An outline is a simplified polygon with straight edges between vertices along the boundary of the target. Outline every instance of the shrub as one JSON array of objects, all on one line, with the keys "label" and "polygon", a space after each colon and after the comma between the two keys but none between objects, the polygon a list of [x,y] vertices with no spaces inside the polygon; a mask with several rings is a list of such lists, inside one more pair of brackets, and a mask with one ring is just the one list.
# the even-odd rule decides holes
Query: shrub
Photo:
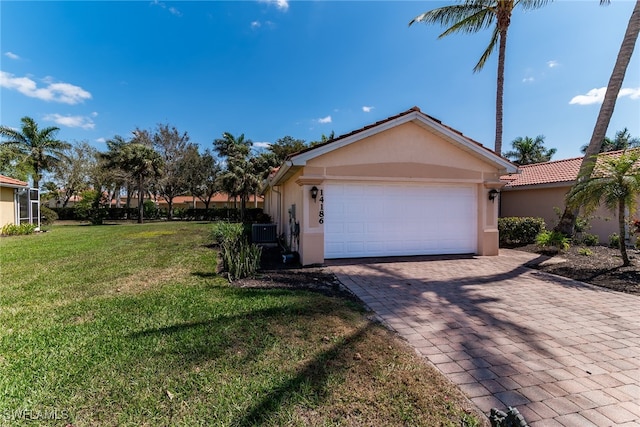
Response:
[{"label": "shrub", "polygon": [[620,241],[621,243],[620,236],[616,233],[612,233],[609,237],[609,246],[612,248],[620,249]]},{"label": "shrub", "polygon": [[597,235],[586,233],[584,233],[581,240],[584,245],[589,246],[594,246],[598,244],[599,242],[599,238]]},{"label": "shrub", "polygon": [[578,254],[581,255],[585,256],[589,256],[593,255],[593,251],[587,248],[581,248],[578,250]]},{"label": "shrub", "polygon": [[560,252],[568,250],[570,246],[570,239],[563,234],[555,231],[542,231],[536,238],[536,243],[539,247],[544,248],[555,248]]},{"label": "shrub", "polygon": [[0,232],[1,235],[7,236],[28,235],[33,233],[36,229],[38,225],[25,223],[19,225],[11,224],[7,224],[3,226]]},{"label": "shrub", "polygon": [[143,214],[144,218],[149,219],[158,219],[160,215],[160,213],[158,208],[155,203],[151,200],[145,200],[143,203]]},{"label": "shrub", "polygon": [[525,245],[533,243],[536,241],[536,236],[542,232],[545,228],[545,224],[543,218],[525,217],[506,217],[504,218],[499,218],[498,223],[500,245]]},{"label": "shrub", "polygon": [[260,266],[260,261],[262,250],[259,246],[249,243],[246,236],[246,227],[241,223],[218,222],[214,225],[211,235],[214,241],[219,245],[223,269],[228,275],[230,281],[246,277],[254,276]]},{"label": "shrub", "polygon": [[42,225],[50,225],[54,223],[58,218],[58,214],[56,212],[49,208],[45,206],[41,206],[40,209],[40,220]]}]

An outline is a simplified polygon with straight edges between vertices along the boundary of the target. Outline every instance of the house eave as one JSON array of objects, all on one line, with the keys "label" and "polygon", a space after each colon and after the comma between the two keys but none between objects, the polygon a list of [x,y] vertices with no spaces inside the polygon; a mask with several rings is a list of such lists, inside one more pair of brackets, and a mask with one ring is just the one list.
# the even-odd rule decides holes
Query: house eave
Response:
[{"label": "house eave", "polygon": [[503,188],[503,191],[515,191],[524,190],[539,189],[554,188],[571,187],[576,181],[572,180],[570,181],[564,181],[548,183],[536,184],[532,184],[513,186],[508,185]]},{"label": "house eave", "polygon": [[310,160],[374,135],[403,124],[412,122],[431,131],[439,134],[453,143],[460,148],[468,152],[474,156],[490,163],[498,167],[500,175],[517,173],[519,172],[517,166],[476,143],[472,142],[462,135],[431,119],[424,114],[418,111],[413,111],[407,114],[384,122],[378,125],[362,131],[358,133],[319,147],[315,149],[292,156],[290,160],[293,166],[303,167]]}]

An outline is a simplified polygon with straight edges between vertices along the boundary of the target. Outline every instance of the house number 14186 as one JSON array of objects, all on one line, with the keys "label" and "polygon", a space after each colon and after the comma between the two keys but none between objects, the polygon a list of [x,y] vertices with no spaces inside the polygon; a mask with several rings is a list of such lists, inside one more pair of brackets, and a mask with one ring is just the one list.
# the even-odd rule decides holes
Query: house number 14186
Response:
[{"label": "house number 14186", "polygon": [[324,190],[320,189],[320,195],[319,199],[320,205],[319,214],[319,224],[323,224],[324,222],[324,212],[323,201],[324,203],[323,191]]}]

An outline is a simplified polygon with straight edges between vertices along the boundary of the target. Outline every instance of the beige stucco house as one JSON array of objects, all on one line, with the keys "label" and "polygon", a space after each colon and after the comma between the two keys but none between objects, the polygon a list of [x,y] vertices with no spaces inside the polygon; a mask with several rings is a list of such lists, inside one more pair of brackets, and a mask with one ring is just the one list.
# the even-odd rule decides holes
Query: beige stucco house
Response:
[{"label": "beige stucco house", "polygon": [[[502,190],[500,197],[500,217],[540,217],[544,219],[548,229],[554,228],[559,219],[557,211],[564,209],[566,195],[577,178],[579,170],[583,157],[573,158],[529,165],[520,166],[520,174],[501,177],[508,183]],[[597,211],[589,216],[589,228],[586,232],[599,236],[600,243],[607,244],[612,233],[618,233],[617,213],[611,211],[601,206]],[[604,154],[604,156],[616,155],[622,152],[618,151]],[[640,213],[640,201],[636,212]]]},{"label": "beige stucco house", "polygon": [[302,265],[321,264],[327,259],[340,258],[440,254],[461,254],[498,255],[498,203],[493,190],[502,187],[500,176],[518,171],[516,166],[483,146],[414,107],[409,110],[293,155],[269,178],[264,194],[265,212],[271,215],[285,241],[299,254]]},{"label": "beige stucco house", "polygon": [[30,189],[28,183],[2,175],[0,175],[0,228],[7,224],[33,223],[40,227],[40,222],[39,196],[37,189]]}]

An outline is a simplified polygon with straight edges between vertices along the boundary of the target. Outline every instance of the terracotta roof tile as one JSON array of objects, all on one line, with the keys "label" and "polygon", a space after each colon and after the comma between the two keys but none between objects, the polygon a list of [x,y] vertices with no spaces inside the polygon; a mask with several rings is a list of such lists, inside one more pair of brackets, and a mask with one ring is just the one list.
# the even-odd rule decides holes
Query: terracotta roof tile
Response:
[{"label": "terracotta roof tile", "polygon": [[29,183],[22,181],[2,175],[0,175],[0,184],[7,184],[17,186],[23,186],[27,187]]},{"label": "terracotta roof tile", "polygon": [[407,110],[398,114],[365,126],[361,128],[339,136],[325,142],[304,149],[289,155],[288,158],[291,158],[295,156],[315,149],[335,142],[362,132],[372,128],[396,119],[414,112],[417,112],[451,131],[459,135],[472,143],[493,154],[494,152],[481,144],[481,143],[470,138],[459,131],[443,123],[438,119],[422,112],[418,106],[415,106]]},{"label": "terracotta roof tile", "polygon": [[[508,181],[506,188],[520,187],[524,186],[549,184],[571,182],[576,180],[579,172],[580,167],[583,157],[572,158],[529,165],[519,166],[521,174],[506,175],[502,176],[500,180]],[[609,152],[604,154],[606,156],[618,156],[624,151]]]}]

